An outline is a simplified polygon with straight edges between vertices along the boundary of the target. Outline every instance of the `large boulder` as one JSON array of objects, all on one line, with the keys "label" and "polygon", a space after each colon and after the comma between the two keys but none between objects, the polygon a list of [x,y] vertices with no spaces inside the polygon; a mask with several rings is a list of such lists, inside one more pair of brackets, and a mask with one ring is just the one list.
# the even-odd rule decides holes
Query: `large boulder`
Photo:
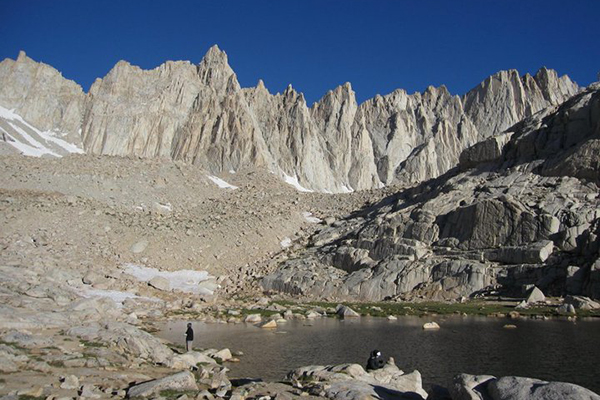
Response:
[{"label": "large boulder", "polygon": [[489,399],[487,392],[487,385],[492,381],[497,379],[493,376],[487,375],[480,375],[460,374],[454,377],[452,385],[449,390],[453,400],[485,400]]},{"label": "large boulder", "polygon": [[171,289],[171,284],[169,280],[163,277],[158,276],[154,276],[148,283],[148,285],[162,291],[170,291]]},{"label": "large boulder", "polygon": [[427,392],[423,389],[421,375],[416,371],[406,374],[396,366],[392,357],[383,368],[375,371],[367,372],[359,364],[343,364],[335,366],[311,366],[300,368],[290,372],[286,377],[297,385],[320,382],[320,390],[325,392],[326,397],[339,399],[356,398],[371,392],[393,394],[402,398],[409,398],[418,399],[427,398]]},{"label": "large boulder", "polygon": [[533,264],[542,263],[547,260],[552,253],[554,248],[553,242],[549,240],[542,240],[544,241],[537,242],[522,246],[508,246],[485,252],[486,259],[499,262],[506,264]]},{"label": "large boulder", "polygon": [[347,306],[339,304],[336,308],[336,313],[339,317],[346,318],[353,318],[360,317],[360,314],[355,311],[351,308]]},{"label": "large boulder", "polygon": [[413,392],[401,392],[386,386],[376,385],[361,381],[340,381],[329,384],[318,384],[312,387],[310,391],[313,395],[325,397],[329,399],[340,400],[355,400],[378,399],[418,400],[422,400],[428,398]]},{"label": "large boulder", "polygon": [[460,374],[455,377],[450,392],[453,400],[561,400],[565,399],[574,400],[600,400],[600,396],[590,390],[574,384],[561,382],[549,382],[532,378],[518,377],[511,376],[498,378],[486,375],[475,376],[477,375]]},{"label": "large boulder", "polygon": [[184,371],[158,379],[132,386],[127,392],[127,397],[131,398],[140,397],[147,397],[155,394],[159,394],[161,391],[168,390],[182,391],[189,390],[199,390],[199,389],[194,376],[190,371]]},{"label": "large boulder", "polygon": [[594,301],[587,297],[583,296],[572,296],[570,295],[565,297],[564,304],[574,305],[573,306],[575,309],[588,310],[593,310],[600,309],[600,303]]},{"label": "large boulder", "polygon": [[66,332],[70,336],[79,337],[85,340],[92,341],[97,341],[111,345],[115,345],[115,348],[122,353],[134,357],[139,357],[158,364],[169,365],[173,356],[173,352],[158,339],[149,333],[129,324],[114,322],[102,324],[95,323],[71,328]]},{"label": "large boulder", "polygon": [[546,300],[545,296],[541,290],[534,286],[529,293],[526,299],[526,303],[530,304],[535,303],[540,303],[545,301]]},{"label": "large boulder", "polygon": [[460,154],[459,161],[459,165],[461,169],[467,169],[472,168],[480,164],[491,162],[500,158],[505,145],[510,139],[513,133],[511,132],[503,132],[503,133],[492,136],[466,149]]},{"label": "large boulder", "polygon": [[214,359],[209,356],[199,352],[191,351],[173,356],[171,360],[168,365],[171,369],[188,369],[199,366],[197,364],[217,365],[217,363]]},{"label": "large boulder", "polygon": [[600,400],[599,395],[587,389],[577,385],[569,383],[557,382],[548,382],[536,379],[510,376],[492,380],[488,385],[488,392],[493,400],[562,400],[566,399],[573,400]]}]

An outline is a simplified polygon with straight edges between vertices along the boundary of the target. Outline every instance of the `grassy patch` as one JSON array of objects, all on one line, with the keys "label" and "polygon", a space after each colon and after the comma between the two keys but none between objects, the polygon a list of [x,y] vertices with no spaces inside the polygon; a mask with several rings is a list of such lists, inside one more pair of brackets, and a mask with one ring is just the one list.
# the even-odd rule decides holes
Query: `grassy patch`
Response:
[{"label": "grassy patch", "polygon": [[81,343],[86,347],[90,347],[94,348],[105,347],[104,343],[91,341],[84,340],[80,340]]},{"label": "grassy patch", "polygon": [[275,311],[262,309],[241,309],[240,312],[240,316],[243,318],[251,314],[260,314],[262,318],[268,318],[272,316],[280,313],[279,311]]},{"label": "grassy patch", "polygon": [[599,318],[600,316],[600,310],[596,309],[598,310],[577,310],[577,316],[580,317],[586,318],[591,317]]}]

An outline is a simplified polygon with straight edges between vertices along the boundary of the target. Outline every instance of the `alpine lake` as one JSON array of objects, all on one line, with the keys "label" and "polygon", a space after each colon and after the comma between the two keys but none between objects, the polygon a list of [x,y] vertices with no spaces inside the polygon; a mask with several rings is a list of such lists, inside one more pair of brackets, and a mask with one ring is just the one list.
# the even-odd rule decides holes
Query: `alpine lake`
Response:
[{"label": "alpine lake", "polygon": [[[510,320],[506,318],[475,316],[448,315],[435,317],[401,316],[395,321],[380,317],[342,318],[321,318],[306,320],[290,320],[272,329],[264,329],[248,323],[230,324],[208,323],[174,319],[159,326],[158,336],[178,345],[184,344],[184,333],[187,322],[192,322],[195,332],[194,346],[201,348],[229,349],[233,352],[243,352],[239,362],[224,364],[230,369],[229,378],[259,378],[266,381],[281,381],[293,369],[310,365],[333,365],[347,363],[357,363],[364,366],[371,350],[380,350],[385,358],[393,357],[398,367],[406,372],[417,370],[422,374],[423,385],[426,389],[434,385],[449,387],[454,376],[460,373],[501,376],[519,376],[574,383],[600,394],[598,361],[600,357],[600,318],[587,318],[571,321],[564,318]],[[436,330],[423,330],[423,323],[435,321],[442,327]],[[507,324],[517,326],[508,329]]]}]

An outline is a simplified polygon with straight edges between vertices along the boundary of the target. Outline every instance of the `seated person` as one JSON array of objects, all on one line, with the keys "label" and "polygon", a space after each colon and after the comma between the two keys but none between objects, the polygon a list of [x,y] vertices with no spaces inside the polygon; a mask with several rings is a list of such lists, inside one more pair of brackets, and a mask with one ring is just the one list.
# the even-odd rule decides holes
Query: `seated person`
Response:
[{"label": "seated person", "polygon": [[382,368],[385,364],[385,363],[382,356],[380,351],[376,350],[373,350],[367,362],[366,371],[375,370]]}]

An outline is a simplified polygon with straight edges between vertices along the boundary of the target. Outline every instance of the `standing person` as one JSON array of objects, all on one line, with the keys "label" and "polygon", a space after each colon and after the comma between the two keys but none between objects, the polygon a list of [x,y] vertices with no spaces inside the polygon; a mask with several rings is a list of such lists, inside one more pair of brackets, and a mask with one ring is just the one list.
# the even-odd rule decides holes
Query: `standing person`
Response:
[{"label": "standing person", "polygon": [[192,328],[192,323],[188,323],[187,325],[187,329],[185,333],[186,341],[186,351],[188,351],[188,352],[192,350],[194,337],[194,332]]},{"label": "standing person", "polygon": [[367,362],[366,370],[368,371],[383,368],[383,367],[385,363],[382,356],[381,352],[377,350],[373,350]]}]

